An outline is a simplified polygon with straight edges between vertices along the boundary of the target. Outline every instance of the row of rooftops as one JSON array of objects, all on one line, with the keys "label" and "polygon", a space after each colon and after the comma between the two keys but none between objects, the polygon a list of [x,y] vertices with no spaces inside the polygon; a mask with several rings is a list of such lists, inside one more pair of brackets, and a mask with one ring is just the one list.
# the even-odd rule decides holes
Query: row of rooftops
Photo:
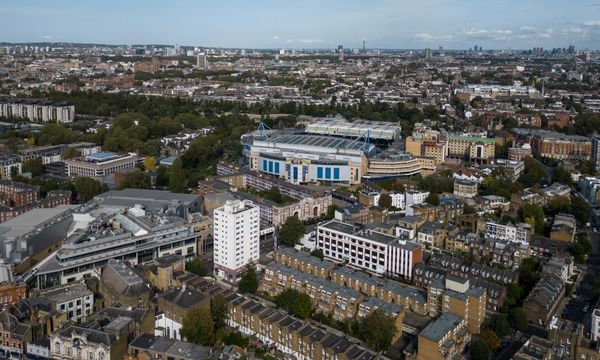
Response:
[{"label": "row of rooftops", "polygon": [[371,360],[377,357],[376,353],[361,346],[356,340],[352,339],[341,333],[332,329],[321,325],[316,326],[295,318],[283,311],[275,308],[264,301],[258,301],[236,293],[232,293],[225,297],[226,301],[233,306],[242,306],[242,308],[270,323],[278,323],[280,328],[287,328],[289,332],[298,332],[301,337],[308,338],[314,343],[319,342],[324,349],[331,349],[337,354],[344,353],[348,359],[355,360]]},{"label": "row of rooftops", "polygon": [[560,277],[554,274],[545,274],[536,284],[527,297],[524,302],[535,302],[549,309],[555,304],[562,292],[564,287],[564,282]]},{"label": "row of rooftops", "polygon": [[494,268],[481,264],[466,261],[462,259],[445,254],[437,253],[431,253],[429,259],[429,263],[435,266],[439,266],[446,269],[450,269],[468,275],[488,280],[491,280],[504,283],[514,283],[518,282],[518,273],[508,270],[503,270]]},{"label": "row of rooftops", "polygon": [[56,102],[48,100],[42,99],[28,99],[24,98],[6,97],[0,97],[0,104],[12,104],[29,105],[52,106],[59,107],[72,106],[72,104],[67,102]]}]

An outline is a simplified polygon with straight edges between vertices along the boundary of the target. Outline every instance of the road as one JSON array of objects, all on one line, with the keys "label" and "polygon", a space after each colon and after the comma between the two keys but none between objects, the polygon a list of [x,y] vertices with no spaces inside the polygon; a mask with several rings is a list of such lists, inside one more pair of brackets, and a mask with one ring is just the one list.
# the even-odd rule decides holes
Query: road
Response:
[{"label": "road", "polygon": [[[584,324],[586,335],[590,330],[590,323],[591,317],[589,316],[594,309],[595,304],[592,303],[593,291],[593,281],[600,273],[600,232],[588,232],[592,245],[592,250],[588,257],[585,265],[582,269],[583,273],[583,277],[576,288],[573,291],[576,297],[571,296],[569,303],[566,306],[568,313],[564,317],[570,320]],[[588,310],[583,311],[587,304]]]}]

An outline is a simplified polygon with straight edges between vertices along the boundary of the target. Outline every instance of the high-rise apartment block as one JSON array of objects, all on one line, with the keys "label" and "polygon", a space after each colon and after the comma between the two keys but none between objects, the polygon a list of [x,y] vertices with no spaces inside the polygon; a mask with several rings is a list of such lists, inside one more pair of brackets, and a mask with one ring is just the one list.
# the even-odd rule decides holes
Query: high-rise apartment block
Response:
[{"label": "high-rise apartment block", "polygon": [[225,280],[233,282],[237,281],[245,266],[251,263],[256,263],[259,258],[259,226],[260,212],[259,207],[252,204],[248,201],[236,201],[228,201],[221,207],[214,210],[214,258],[215,274]]}]

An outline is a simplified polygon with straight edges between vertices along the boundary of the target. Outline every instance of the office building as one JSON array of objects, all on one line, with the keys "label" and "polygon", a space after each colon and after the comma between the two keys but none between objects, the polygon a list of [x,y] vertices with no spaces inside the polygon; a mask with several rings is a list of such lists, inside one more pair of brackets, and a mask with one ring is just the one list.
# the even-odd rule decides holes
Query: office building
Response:
[{"label": "office building", "polygon": [[326,258],[335,262],[348,262],[349,265],[375,273],[386,274],[408,278],[412,278],[412,270],[414,265],[422,260],[423,247],[414,242],[401,240],[399,238],[363,228],[357,228],[352,225],[335,220],[332,220],[317,226],[317,240],[316,247],[322,250]]},{"label": "office building", "polygon": [[56,252],[33,266],[26,274],[34,287],[43,288],[76,281],[99,272],[111,259],[126,261],[133,265],[142,264],[155,258],[169,254],[177,254],[191,259],[197,255],[197,234],[193,225],[176,215],[174,211],[167,209],[144,209],[142,204],[125,210],[117,208],[101,207],[82,210],[90,212],[74,213],[71,218],[66,237]]},{"label": "office building", "polygon": [[125,154],[121,155],[108,152],[98,152],[80,158],[65,160],[67,171],[67,175],[71,177],[79,176],[96,177],[104,177],[119,172],[125,172],[133,170],[137,162],[137,155],[133,154]]},{"label": "office building", "polygon": [[257,264],[259,257],[259,251],[260,211],[258,206],[252,205],[249,201],[227,201],[224,206],[214,210],[214,260],[215,274],[221,278],[228,281],[235,282],[240,278],[241,273],[248,264]]},{"label": "office building", "polygon": [[597,204],[600,200],[600,177],[581,177],[578,182],[579,188],[581,189],[581,193],[586,200],[592,204]]},{"label": "office building", "polygon": [[531,130],[531,145],[533,150],[537,152],[540,156],[558,160],[590,160],[592,157],[592,140],[588,137],[576,135],[570,135],[544,130]]}]

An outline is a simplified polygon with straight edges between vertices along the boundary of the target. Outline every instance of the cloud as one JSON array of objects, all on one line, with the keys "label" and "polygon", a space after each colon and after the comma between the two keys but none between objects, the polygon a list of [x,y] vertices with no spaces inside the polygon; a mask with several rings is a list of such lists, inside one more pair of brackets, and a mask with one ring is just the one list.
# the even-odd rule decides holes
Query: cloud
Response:
[{"label": "cloud", "polygon": [[470,29],[463,30],[460,36],[466,40],[492,40],[496,41],[505,40],[510,40],[513,31],[509,29],[494,29],[472,28],[468,28]]},{"label": "cloud", "polygon": [[413,36],[418,41],[430,42],[433,41],[449,41],[453,40],[454,36],[449,34],[439,35],[435,35],[428,33],[420,33]]},{"label": "cloud", "polygon": [[40,36],[41,39],[45,39],[47,40],[52,38],[52,36],[50,35],[44,35]]},{"label": "cloud", "polygon": [[311,38],[307,38],[305,39],[288,39],[287,38],[286,43],[293,43],[310,44],[314,44],[323,43],[324,41],[324,40],[316,38],[316,39]]},{"label": "cloud", "polygon": [[279,38],[280,37],[276,35],[271,38],[274,40],[278,40]]},{"label": "cloud", "polygon": [[591,21],[587,21],[583,23],[584,26],[589,27],[600,27],[600,20],[593,20]]}]

